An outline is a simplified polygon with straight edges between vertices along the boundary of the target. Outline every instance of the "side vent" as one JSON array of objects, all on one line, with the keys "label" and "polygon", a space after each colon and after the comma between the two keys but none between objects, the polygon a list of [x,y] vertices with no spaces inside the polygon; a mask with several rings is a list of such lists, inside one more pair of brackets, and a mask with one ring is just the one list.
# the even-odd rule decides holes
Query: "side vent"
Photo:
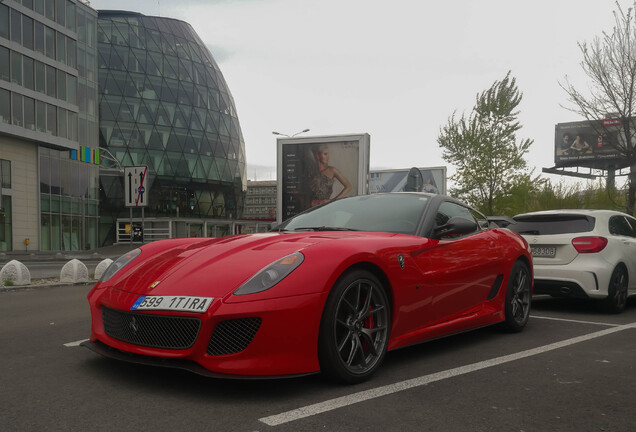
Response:
[{"label": "side vent", "polygon": [[494,298],[498,293],[502,283],[503,279],[503,275],[499,274],[496,278],[487,297],[487,300],[490,300]]}]

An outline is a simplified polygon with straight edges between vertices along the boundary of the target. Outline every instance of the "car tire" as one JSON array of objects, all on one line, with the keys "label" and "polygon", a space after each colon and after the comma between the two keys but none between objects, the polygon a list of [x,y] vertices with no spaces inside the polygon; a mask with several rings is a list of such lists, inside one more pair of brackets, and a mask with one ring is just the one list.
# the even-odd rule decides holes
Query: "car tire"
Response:
[{"label": "car tire", "polygon": [[625,268],[621,266],[617,266],[614,270],[610,278],[608,289],[608,296],[602,302],[603,309],[608,313],[617,314],[622,312],[625,308],[627,300],[628,290],[628,276]]},{"label": "car tire", "polygon": [[531,304],[531,274],[528,265],[522,261],[516,261],[511,270],[507,285],[505,301],[505,319],[502,325],[503,329],[508,332],[514,333],[522,331],[528,323]]},{"label": "car tire", "polygon": [[337,382],[353,384],[365,381],[373,375],[384,359],[388,345],[391,317],[391,310],[385,289],[374,275],[364,270],[353,270],[342,275],[332,289],[327,299],[321,320],[318,344],[318,352],[321,371],[325,376]]}]

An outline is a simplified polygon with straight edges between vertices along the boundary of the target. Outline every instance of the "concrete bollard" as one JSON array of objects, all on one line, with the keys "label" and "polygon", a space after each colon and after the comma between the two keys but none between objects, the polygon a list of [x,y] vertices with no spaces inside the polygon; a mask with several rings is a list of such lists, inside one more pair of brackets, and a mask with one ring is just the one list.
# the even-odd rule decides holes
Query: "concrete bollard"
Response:
[{"label": "concrete bollard", "polygon": [[94,279],[99,280],[110,265],[113,261],[112,259],[107,258],[103,260],[102,260],[97,266],[95,270],[94,277]]},{"label": "concrete bollard", "polygon": [[73,283],[88,282],[88,270],[85,264],[75,258],[66,263],[62,268],[60,275],[60,283]]},{"label": "concrete bollard", "polygon": [[16,260],[12,260],[4,265],[0,271],[0,286],[21,285],[31,285],[31,277],[28,268],[22,263]]}]

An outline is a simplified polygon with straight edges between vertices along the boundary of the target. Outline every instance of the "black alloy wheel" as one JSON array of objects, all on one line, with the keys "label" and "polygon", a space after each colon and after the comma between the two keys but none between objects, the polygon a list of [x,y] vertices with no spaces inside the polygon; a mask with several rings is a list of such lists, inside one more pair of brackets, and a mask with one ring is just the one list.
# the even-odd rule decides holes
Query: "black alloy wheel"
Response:
[{"label": "black alloy wheel", "polygon": [[516,261],[511,270],[506,291],[505,308],[505,320],[503,324],[504,329],[510,332],[518,332],[522,331],[528,322],[531,305],[531,274],[529,270],[528,265],[521,261]]},{"label": "black alloy wheel", "polygon": [[623,266],[617,266],[614,270],[611,276],[608,288],[608,297],[603,301],[603,305],[606,312],[616,314],[620,313],[625,309],[627,301],[628,291],[628,276]]},{"label": "black alloy wheel", "polygon": [[386,353],[388,343],[391,312],[387,296],[383,287],[374,275],[364,270],[353,270],[343,275],[334,286],[326,302],[321,322],[318,348],[321,371],[328,377],[337,381],[352,384],[367,380],[379,367]]}]

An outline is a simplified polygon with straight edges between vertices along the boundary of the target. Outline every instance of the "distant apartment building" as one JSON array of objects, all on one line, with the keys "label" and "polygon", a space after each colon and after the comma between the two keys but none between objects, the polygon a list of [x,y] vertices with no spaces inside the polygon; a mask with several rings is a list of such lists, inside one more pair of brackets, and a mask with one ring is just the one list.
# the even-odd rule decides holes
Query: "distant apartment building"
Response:
[{"label": "distant apartment building", "polygon": [[3,0],[0,4],[0,251],[23,250],[80,250],[98,246],[99,164],[97,92],[97,43],[96,30],[97,12],[82,2],[75,0]]},{"label": "distant apartment building", "polygon": [[276,221],[277,181],[247,181],[247,194],[245,200],[243,218],[250,220],[259,220]]}]

